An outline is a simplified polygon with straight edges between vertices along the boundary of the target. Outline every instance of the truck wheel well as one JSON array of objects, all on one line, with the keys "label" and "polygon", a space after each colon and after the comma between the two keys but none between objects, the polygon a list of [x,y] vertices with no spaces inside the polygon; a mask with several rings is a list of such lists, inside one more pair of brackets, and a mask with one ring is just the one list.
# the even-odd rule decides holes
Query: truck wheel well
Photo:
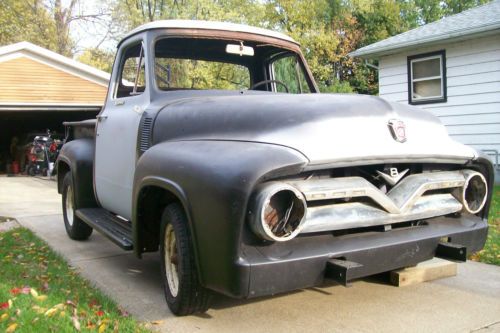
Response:
[{"label": "truck wheel well", "polygon": [[63,180],[67,172],[68,173],[70,171],[70,167],[67,163],[60,161],[59,160],[57,167],[57,183],[58,193],[62,193],[63,185]]},{"label": "truck wheel well", "polygon": [[158,250],[159,246],[161,219],[164,210],[167,205],[181,201],[173,193],[163,188],[155,186],[147,186],[140,191],[137,209],[137,223],[138,241],[142,250],[141,252],[153,252]]}]

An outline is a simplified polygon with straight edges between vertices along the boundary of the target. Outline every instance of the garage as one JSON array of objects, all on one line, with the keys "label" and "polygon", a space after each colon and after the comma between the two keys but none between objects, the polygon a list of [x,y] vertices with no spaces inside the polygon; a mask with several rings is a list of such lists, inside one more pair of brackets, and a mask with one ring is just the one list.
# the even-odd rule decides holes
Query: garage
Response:
[{"label": "garage", "polygon": [[0,47],[0,174],[12,170],[12,164],[16,165],[15,171],[21,172],[26,171],[27,160],[26,147],[31,144],[35,135],[45,135],[49,133],[52,138],[61,138],[64,133],[63,122],[94,118],[102,107],[105,97],[109,80],[109,74],[30,43],[25,42]]}]

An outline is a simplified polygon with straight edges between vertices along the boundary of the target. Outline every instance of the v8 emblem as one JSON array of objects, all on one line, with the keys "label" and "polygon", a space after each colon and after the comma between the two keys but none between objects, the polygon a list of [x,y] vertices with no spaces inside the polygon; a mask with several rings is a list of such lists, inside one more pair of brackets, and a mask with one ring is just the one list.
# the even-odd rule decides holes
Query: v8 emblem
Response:
[{"label": "v8 emblem", "polygon": [[409,170],[408,168],[400,173],[397,168],[390,168],[389,170],[389,174],[387,174],[383,172],[377,170],[377,173],[383,178],[385,182],[391,186],[393,186],[397,184],[404,176]]}]

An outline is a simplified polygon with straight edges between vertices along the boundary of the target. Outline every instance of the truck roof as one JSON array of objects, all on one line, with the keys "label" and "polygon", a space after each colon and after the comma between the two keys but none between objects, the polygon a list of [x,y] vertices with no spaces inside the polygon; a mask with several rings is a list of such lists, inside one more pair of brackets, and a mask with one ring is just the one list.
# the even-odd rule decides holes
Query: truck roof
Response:
[{"label": "truck roof", "polygon": [[298,44],[294,39],[282,33],[266,29],[240,24],[213,21],[195,20],[160,20],[144,24],[134,29],[125,36],[122,41],[135,34],[145,31],[155,29],[173,29],[177,28],[182,29],[196,29],[217,30],[248,33],[280,39]]}]

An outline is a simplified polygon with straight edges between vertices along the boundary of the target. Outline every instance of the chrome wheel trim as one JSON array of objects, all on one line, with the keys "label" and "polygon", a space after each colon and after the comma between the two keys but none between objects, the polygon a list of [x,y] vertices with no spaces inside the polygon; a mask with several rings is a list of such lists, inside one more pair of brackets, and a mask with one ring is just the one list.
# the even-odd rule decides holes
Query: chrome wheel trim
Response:
[{"label": "chrome wheel trim", "polygon": [[71,186],[68,186],[66,194],[65,207],[66,211],[66,215],[67,221],[70,227],[74,226],[73,225],[74,219],[74,214],[73,195],[73,191]]},{"label": "chrome wheel trim", "polygon": [[164,239],[164,253],[165,273],[168,287],[172,296],[176,297],[178,293],[179,287],[178,264],[178,256],[176,242],[176,238],[174,230],[171,224],[168,224],[166,228]]}]

